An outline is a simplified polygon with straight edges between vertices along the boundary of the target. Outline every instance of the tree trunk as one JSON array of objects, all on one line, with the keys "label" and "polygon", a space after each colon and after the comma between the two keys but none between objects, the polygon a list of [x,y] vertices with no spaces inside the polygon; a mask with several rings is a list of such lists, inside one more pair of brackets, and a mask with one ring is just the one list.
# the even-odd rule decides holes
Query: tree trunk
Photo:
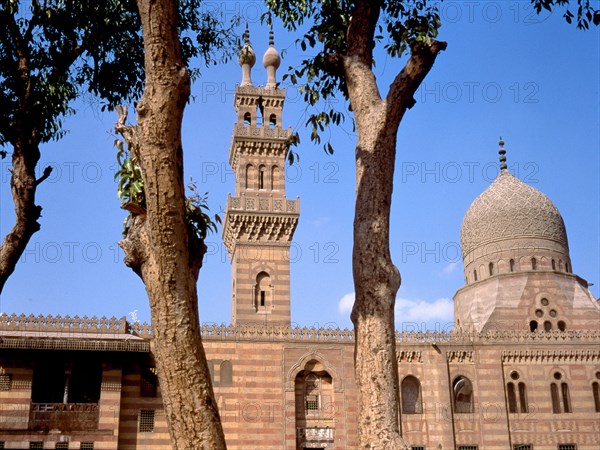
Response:
[{"label": "tree trunk", "polygon": [[120,243],[126,254],[125,262],[144,280],[150,303],[155,356],[160,386],[170,433],[174,449],[225,449],[226,445],[213,392],[209,370],[201,340],[197,310],[196,281],[204,250],[188,244],[190,238],[186,221],[181,131],[183,113],[190,94],[190,79],[181,57],[177,27],[177,2],[173,0],[138,0],[144,40],[145,58],[145,90],[137,108],[137,126],[131,134],[142,167],[146,204],[146,214],[133,214],[127,238]]},{"label": "tree trunk", "polygon": [[26,247],[34,233],[40,230],[38,220],[41,216],[42,208],[34,203],[37,185],[50,175],[51,168],[46,168],[43,176],[36,180],[35,173],[35,168],[40,157],[38,146],[25,137],[27,131],[18,130],[20,136],[13,146],[11,185],[11,191],[15,209],[16,220],[13,227],[3,240],[0,250],[0,294],[7,280],[14,271],[17,264]]},{"label": "tree trunk", "polygon": [[400,434],[400,409],[399,378],[396,351],[394,305],[401,279],[399,271],[391,260],[389,244],[389,227],[398,129],[405,112],[415,104],[414,94],[433,65],[439,52],[446,48],[446,43],[433,40],[418,44],[411,48],[411,55],[405,66],[397,75],[390,87],[387,97],[382,99],[372,68],[373,64],[374,33],[379,19],[381,3],[366,1],[357,2],[347,34],[348,51],[343,58],[343,69],[350,101],[356,122],[358,141],[356,152],[356,195],[352,265],[355,289],[355,301],[351,315],[355,332],[355,375],[358,392],[359,421],[358,425],[359,447],[365,449],[410,449]]}]

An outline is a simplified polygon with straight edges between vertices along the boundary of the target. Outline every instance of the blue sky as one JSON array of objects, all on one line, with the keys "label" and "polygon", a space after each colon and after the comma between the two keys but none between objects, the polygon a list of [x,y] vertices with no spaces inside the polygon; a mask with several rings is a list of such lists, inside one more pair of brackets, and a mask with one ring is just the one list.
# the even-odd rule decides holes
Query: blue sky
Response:
[{"label": "blue sky", "polygon": [[[452,296],[463,284],[462,262],[458,245],[461,220],[471,202],[492,182],[497,172],[497,137],[504,137],[510,171],[545,194],[558,206],[566,223],[574,272],[596,285],[590,289],[598,298],[600,243],[599,30],[583,32],[565,24],[560,14],[536,16],[526,1],[442,2],[440,38],[449,43],[416,95],[417,104],[405,116],[399,132],[392,216],[392,255],[402,274],[402,286],[398,294],[397,325],[399,329],[447,328],[452,319]],[[123,253],[117,246],[125,213],[120,210],[114,181],[115,153],[112,131],[116,115],[101,112],[93,99],[83,99],[74,105],[78,113],[64,121],[70,133],[60,142],[43,145],[40,172],[47,163],[55,167],[52,177],[39,188],[38,203],[43,206],[42,230],[36,234],[0,298],[0,311],[9,313],[126,316],[148,322],[149,309],[143,284],[122,262]],[[300,197],[302,210],[291,253],[292,322],[307,325],[350,327],[349,310],[354,289],[351,268],[352,225],[354,202],[354,136],[349,125],[342,129],[330,129],[336,155],[327,157],[321,148],[311,145],[304,127],[306,109],[295,87],[288,88],[283,122],[301,133],[300,164],[287,169],[287,197]],[[206,69],[193,87],[194,100],[186,109],[183,132],[186,178],[193,177],[201,192],[208,191],[213,212],[223,209],[228,192],[234,193],[234,177],[227,161],[234,119],[233,92],[242,75],[235,60],[227,64]],[[209,250],[199,280],[200,313],[202,322],[230,322],[230,263],[219,234],[208,237]],[[260,2],[222,2],[209,4],[227,14],[240,13],[248,20],[257,61],[252,74],[255,84],[265,84],[266,74],[260,63],[268,41],[268,30],[257,20],[264,8]],[[1,233],[4,237],[14,220],[10,195],[8,162],[3,159],[0,173]],[[304,55],[294,44],[295,36],[275,27],[276,48],[287,51],[278,75]],[[384,92],[402,63],[377,52],[376,76]]]}]

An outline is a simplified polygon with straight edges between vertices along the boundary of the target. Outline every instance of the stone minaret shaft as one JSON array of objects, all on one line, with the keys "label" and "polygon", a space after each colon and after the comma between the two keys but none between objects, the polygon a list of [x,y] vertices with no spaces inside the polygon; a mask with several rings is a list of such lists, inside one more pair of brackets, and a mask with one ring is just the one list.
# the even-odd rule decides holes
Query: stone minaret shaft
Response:
[{"label": "stone minaret shaft", "polygon": [[279,56],[272,43],[265,55],[263,62],[269,74],[269,82],[265,88],[255,87],[252,83],[250,73],[256,59],[246,30],[246,43],[238,55],[243,74],[242,82],[236,89],[234,100],[237,116],[228,160],[236,175],[236,197],[228,196],[223,231],[223,237],[232,261],[232,324],[252,323],[290,325],[290,260],[289,256],[291,240],[298,221],[300,205],[299,199],[287,200],[285,194],[285,172],[286,142],[293,131],[281,127],[282,111],[286,90],[276,89],[275,72],[280,62]]}]

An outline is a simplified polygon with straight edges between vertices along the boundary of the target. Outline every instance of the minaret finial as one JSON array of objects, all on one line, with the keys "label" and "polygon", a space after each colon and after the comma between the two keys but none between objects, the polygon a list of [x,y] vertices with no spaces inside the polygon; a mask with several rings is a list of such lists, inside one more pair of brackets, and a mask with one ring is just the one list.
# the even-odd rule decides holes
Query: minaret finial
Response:
[{"label": "minaret finial", "polygon": [[272,24],[271,25],[269,35],[269,47],[265,53],[263,59],[263,64],[267,71],[267,82],[265,86],[268,89],[274,89],[277,87],[276,72],[281,63],[281,58],[274,45],[274,34]]},{"label": "minaret finial", "polygon": [[240,50],[238,54],[238,62],[242,69],[242,80],[240,86],[252,86],[251,75],[251,70],[254,65],[256,60],[256,56],[250,42],[250,36],[248,24],[247,22],[245,31],[243,35],[244,41],[244,45]]},{"label": "minaret finial", "polygon": [[274,34],[272,25],[271,23],[269,34],[269,45],[270,47],[274,47]]},{"label": "minaret finial", "polygon": [[506,157],[506,151],[504,148],[504,142],[501,136],[500,135],[499,143],[499,147],[500,147],[498,152],[500,156],[499,158],[500,164],[500,169],[503,170],[507,170]]},{"label": "minaret finial", "polygon": [[248,22],[246,22],[246,26],[244,34],[244,40],[245,44],[250,45],[250,35]]}]

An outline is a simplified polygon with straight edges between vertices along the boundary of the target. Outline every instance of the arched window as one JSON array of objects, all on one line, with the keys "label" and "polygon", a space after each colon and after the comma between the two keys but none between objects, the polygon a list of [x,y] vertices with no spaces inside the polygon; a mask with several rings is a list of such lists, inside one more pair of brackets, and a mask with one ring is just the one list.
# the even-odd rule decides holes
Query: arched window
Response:
[{"label": "arched window", "polygon": [[560,322],[559,320],[557,324],[559,331],[563,332],[566,331],[566,324],[565,322],[561,320]]},{"label": "arched window", "polygon": [[552,270],[556,270],[556,264],[554,259],[551,260]]},{"label": "arched window", "polygon": [[488,267],[489,269],[489,275],[492,276],[494,275],[494,266],[492,262],[490,262]]},{"label": "arched window", "polygon": [[255,307],[257,311],[260,310],[264,310],[271,306],[272,306],[270,297],[271,295],[271,283],[270,276],[265,272],[261,272],[257,275],[256,282]]},{"label": "arched window", "polygon": [[534,320],[531,320],[529,326],[530,324],[530,331],[532,332],[536,332],[538,327],[538,322]]},{"label": "arched window", "polygon": [[318,412],[320,405],[320,380],[315,374],[311,373],[306,377],[305,382],[305,407],[307,412]]},{"label": "arched window", "polygon": [[261,189],[265,189],[266,167],[265,169],[265,166],[261,165],[259,168],[258,177],[258,188]]},{"label": "arched window", "polygon": [[232,364],[229,360],[221,361],[220,368],[220,386],[224,387],[231,386],[233,382],[232,369]]},{"label": "arched window", "polygon": [[515,271],[515,263],[514,259],[510,259],[509,265],[510,267],[510,271],[511,273]]},{"label": "arched window", "polygon": [[246,112],[244,115],[244,126],[246,127],[251,125],[251,116],[250,112]]},{"label": "arched window", "polygon": [[408,376],[403,379],[401,384],[402,406],[402,413],[407,414],[422,414],[421,386],[420,383],[414,376]]},{"label": "arched window", "polygon": [[518,385],[519,394],[520,412],[523,413],[527,413],[528,411],[528,404],[527,399],[526,386],[523,382],[519,382]]},{"label": "arched window", "polygon": [[567,383],[563,381],[560,384],[557,382],[562,380],[562,375],[559,371],[554,373],[554,379],[558,381],[551,384],[551,393],[552,405],[553,413],[557,414],[562,413],[572,413],[570,398],[569,388]]},{"label": "arched window", "polygon": [[592,385],[593,397],[594,398],[595,412],[600,412],[600,386],[598,382],[594,382]]},{"label": "arched window", "polygon": [[245,184],[246,189],[253,189],[256,177],[255,167],[251,164],[246,165]]},{"label": "arched window", "polygon": [[271,190],[275,190],[278,186],[280,178],[280,170],[277,166],[273,166],[271,169]]},{"label": "arched window", "polygon": [[473,413],[473,391],[472,384],[469,379],[463,376],[458,376],[453,383],[453,391],[454,413]]},{"label": "arched window", "polygon": [[510,413],[516,413],[517,411],[517,401],[514,383],[510,382],[509,382],[507,386],[508,408]]},{"label": "arched window", "polygon": [[270,128],[274,128],[277,124],[277,119],[275,114],[271,114],[269,118],[269,126]]},{"label": "arched window", "polygon": [[537,262],[536,258],[531,258],[531,262],[532,270],[537,270]]},{"label": "arched window", "polygon": [[549,321],[545,321],[544,324],[544,331],[547,332],[552,331],[552,323]]},{"label": "arched window", "polygon": [[478,281],[477,272],[476,270],[473,271],[474,281]]},{"label": "arched window", "polygon": [[569,264],[567,263],[565,263],[565,272],[569,273]]}]

